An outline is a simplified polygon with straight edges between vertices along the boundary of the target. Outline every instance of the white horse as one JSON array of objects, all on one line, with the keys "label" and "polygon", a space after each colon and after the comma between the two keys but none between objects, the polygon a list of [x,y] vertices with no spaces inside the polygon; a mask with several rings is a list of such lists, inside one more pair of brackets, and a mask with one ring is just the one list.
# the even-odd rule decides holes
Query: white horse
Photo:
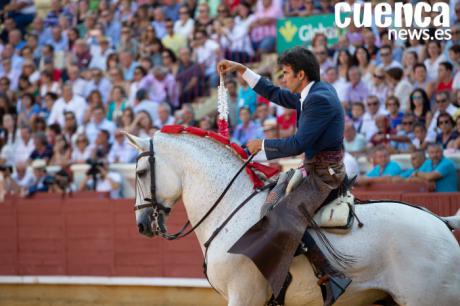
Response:
[{"label": "white horse", "polygon": [[[424,211],[403,204],[382,202],[368,205],[356,205],[356,213],[365,225],[361,229],[355,224],[351,232],[345,235],[326,233],[328,238],[338,250],[358,260],[343,272],[354,281],[334,305],[368,305],[382,298],[390,297],[400,306],[447,306],[460,305],[460,246],[443,221]],[[231,149],[213,140],[188,134],[173,135],[157,132],[154,138],[156,200],[172,210],[174,203],[181,197],[192,225],[198,222],[220,195],[243,162]],[[227,253],[228,249],[253,225],[258,221],[267,192],[261,192],[239,211],[212,242],[207,253],[209,281],[228,302],[228,306],[264,306],[271,296],[271,290],[266,280],[251,261],[246,256]],[[253,192],[253,185],[246,173],[242,172],[218,206],[195,231],[203,253],[205,249],[203,244],[241,202]],[[286,294],[285,305],[323,305],[322,299],[317,280],[305,256],[295,257],[290,272],[294,278]],[[144,197],[150,197],[150,166],[148,158],[140,158],[137,167],[138,180],[136,206],[147,204]],[[136,210],[136,221],[142,234],[153,236],[150,218],[153,209],[147,207]],[[131,144],[141,152],[149,151],[149,139],[143,139],[127,134]],[[456,228],[460,226],[460,217],[450,217]]]}]

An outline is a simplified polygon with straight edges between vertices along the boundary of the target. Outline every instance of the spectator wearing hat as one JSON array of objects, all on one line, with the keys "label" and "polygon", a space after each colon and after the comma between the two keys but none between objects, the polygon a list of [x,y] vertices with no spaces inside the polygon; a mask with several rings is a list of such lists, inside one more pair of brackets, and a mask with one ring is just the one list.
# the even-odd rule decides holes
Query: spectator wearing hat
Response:
[{"label": "spectator wearing hat", "polygon": [[104,36],[99,36],[97,40],[98,40],[98,44],[94,45],[91,45],[90,50],[92,56],[91,60],[89,64],[89,68],[98,68],[102,70],[106,69],[108,56],[113,53],[114,53],[114,50],[110,47],[110,43],[108,38]]},{"label": "spectator wearing hat", "polygon": [[48,174],[46,170],[47,162],[42,159],[37,159],[32,162],[31,166],[33,170],[34,180],[30,187],[27,189],[24,188],[21,193],[21,196],[25,197],[26,196],[31,196],[37,192],[49,192],[50,188],[53,183],[54,179],[51,175]]},{"label": "spectator wearing hat", "polygon": [[410,180],[415,181],[420,181],[430,183],[435,185],[434,191],[439,192],[458,192],[457,181],[457,177],[455,165],[454,163],[443,155],[443,149],[441,144],[430,144],[428,147],[428,153],[429,159],[424,162],[418,171],[414,171]]}]

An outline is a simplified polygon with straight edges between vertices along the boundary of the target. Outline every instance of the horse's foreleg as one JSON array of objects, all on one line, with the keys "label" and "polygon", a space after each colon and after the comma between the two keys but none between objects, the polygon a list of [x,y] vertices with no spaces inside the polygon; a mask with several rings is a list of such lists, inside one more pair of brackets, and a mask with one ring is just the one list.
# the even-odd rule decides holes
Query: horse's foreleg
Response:
[{"label": "horse's foreleg", "polygon": [[266,296],[262,294],[257,294],[257,292],[254,292],[254,295],[250,296],[238,296],[236,293],[235,296],[234,296],[229,297],[229,299],[228,306],[265,306],[267,302],[266,300]]}]

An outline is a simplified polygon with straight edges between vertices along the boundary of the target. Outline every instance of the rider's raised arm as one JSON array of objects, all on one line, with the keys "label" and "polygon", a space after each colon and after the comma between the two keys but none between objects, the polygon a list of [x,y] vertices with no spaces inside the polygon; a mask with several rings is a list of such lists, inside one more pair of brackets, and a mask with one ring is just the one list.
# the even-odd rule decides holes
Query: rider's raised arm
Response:
[{"label": "rider's raised arm", "polygon": [[299,103],[300,95],[292,93],[288,90],[276,86],[270,81],[251,70],[248,67],[242,75],[243,78],[255,92],[272,102],[287,108],[296,109],[296,105]]}]

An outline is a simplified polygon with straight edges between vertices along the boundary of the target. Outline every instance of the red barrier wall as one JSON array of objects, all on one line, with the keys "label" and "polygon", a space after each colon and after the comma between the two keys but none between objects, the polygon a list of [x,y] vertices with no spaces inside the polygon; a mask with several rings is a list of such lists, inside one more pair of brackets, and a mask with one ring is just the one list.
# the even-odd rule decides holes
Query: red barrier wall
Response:
[{"label": "red barrier wall", "polygon": [[[94,198],[76,196],[72,198],[58,198],[46,195],[33,199],[7,199],[5,203],[0,203],[0,275],[81,275],[126,276],[191,277],[202,277],[202,254],[194,235],[178,241],[166,241],[159,238],[149,239],[138,234],[134,216],[132,200],[111,200],[102,195]],[[355,195],[361,199],[385,199],[400,200],[422,205],[441,215],[453,215],[460,207],[460,193],[449,194],[386,192],[360,192]],[[173,212],[168,224],[171,232],[178,230],[186,220],[185,211],[181,205]]]}]

